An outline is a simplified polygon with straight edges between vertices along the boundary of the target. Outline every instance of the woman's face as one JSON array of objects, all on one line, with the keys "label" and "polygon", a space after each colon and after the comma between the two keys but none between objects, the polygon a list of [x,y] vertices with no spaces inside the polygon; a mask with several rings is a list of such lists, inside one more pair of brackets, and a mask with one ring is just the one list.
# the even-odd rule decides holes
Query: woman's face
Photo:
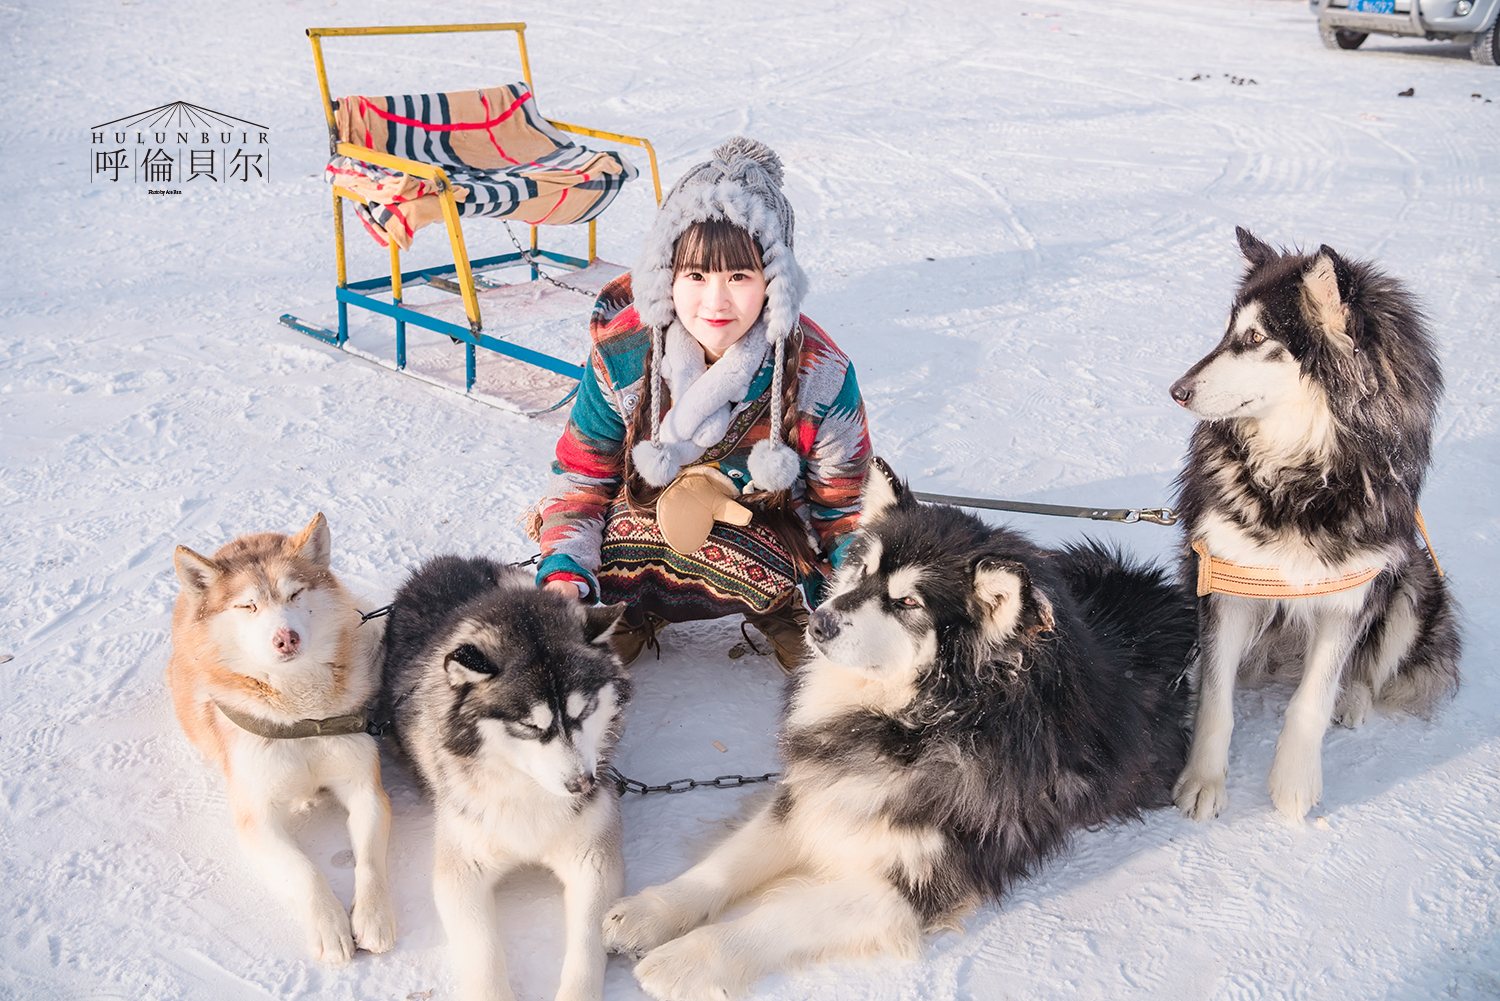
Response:
[{"label": "woman's face", "polygon": [[688,271],[677,273],[672,286],[672,298],[677,317],[686,329],[703,348],[708,362],[715,361],[744,335],[756,321],[765,303],[767,285],[763,273],[758,271]]}]

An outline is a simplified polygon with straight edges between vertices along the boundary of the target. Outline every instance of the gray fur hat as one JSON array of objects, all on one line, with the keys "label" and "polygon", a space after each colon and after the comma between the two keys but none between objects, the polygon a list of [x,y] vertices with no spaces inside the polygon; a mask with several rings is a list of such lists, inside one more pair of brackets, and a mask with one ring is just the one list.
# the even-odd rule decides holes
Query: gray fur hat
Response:
[{"label": "gray fur hat", "polygon": [[771,405],[772,436],[754,446],[748,463],[753,484],[765,491],[790,489],[800,473],[800,456],[780,439],[785,342],[798,323],[808,282],[793,253],[794,211],[781,190],[784,170],[776,153],[760,142],[737,136],[717,146],[710,161],[693,167],[673,186],[662,203],[632,273],[633,300],[642,323],[652,329],[651,442],[638,444],[632,456],[651,482],[668,472],[664,468],[656,475],[659,421],[657,401],[661,399],[661,363],[663,332],[676,318],[672,297],[674,251],[679,238],[693,223],[722,218],[748,231],[762,248],[767,300],[762,316],[765,337],[776,348]]}]

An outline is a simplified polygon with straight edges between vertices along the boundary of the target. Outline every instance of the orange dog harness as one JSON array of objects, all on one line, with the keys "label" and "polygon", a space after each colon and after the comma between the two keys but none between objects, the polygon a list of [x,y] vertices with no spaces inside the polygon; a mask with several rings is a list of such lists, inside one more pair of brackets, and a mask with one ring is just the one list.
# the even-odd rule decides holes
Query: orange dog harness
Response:
[{"label": "orange dog harness", "polygon": [[[1373,580],[1382,570],[1378,567],[1369,567],[1340,576],[1297,585],[1287,582],[1278,568],[1242,565],[1211,556],[1203,539],[1192,542],[1192,549],[1199,557],[1196,594],[1200,596],[1216,593],[1245,597],[1273,599],[1330,595],[1352,589]],[[1443,573],[1432,548],[1422,516],[1419,510],[1415,516],[1429,555],[1439,575]]]},{"label": "orange dog harness", "polygon": [[1382,568],[1368,567],[1339,577],[1313,581],[1303,585],[1294,585],[1285,580],[1278,568],[1242,565],[1211,556],[1204,540],[1193,541],[1192,548],[1198,555],[1197,595],[1201,597],[1212,592],[1236,596],[1267,599],[1308,597],[1334,594],[1363,585],[1376,577]]}]

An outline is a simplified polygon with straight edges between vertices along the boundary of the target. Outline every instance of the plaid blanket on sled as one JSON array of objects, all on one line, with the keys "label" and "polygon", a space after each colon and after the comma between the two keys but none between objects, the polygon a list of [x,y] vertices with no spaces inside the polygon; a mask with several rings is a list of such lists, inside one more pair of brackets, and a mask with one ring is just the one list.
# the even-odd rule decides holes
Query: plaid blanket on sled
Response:
[{"label": "plaid blanket on sled", "polygon": [[[336,123],[339,139],[408,159],[442,166],[452,180],[459,215],[516,218],[530,224],[568,224],[592,220],[612,202],[625,182],[638,176],[638,170],[619,153],[590,151],[569,141],[537,112],[534,99],[524,82],[474,91],[382,97],[349,96],[337,102]],[[407,250],[417,229],[443,219],[436,188],[431,181],[345,156],[335,156],[325,169],[325,179],[357,195],[365,204],[355,203],[355,212],[382,247],[392,240]]]}]

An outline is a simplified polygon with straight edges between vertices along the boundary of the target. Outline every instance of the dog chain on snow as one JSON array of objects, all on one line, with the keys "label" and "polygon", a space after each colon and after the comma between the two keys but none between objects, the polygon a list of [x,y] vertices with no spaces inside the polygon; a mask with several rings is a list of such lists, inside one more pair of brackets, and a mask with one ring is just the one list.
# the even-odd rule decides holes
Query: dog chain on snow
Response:
[{"label": "dog chain on snow", "polygon": [[610,764],[599,770],[601,778],[614,786],[618,794],[622,796],[628,792],[644,795],[655,793],[677,794],[698,788],[710,788],[729,789],[754,784],[775,782],[781,778],[781,772],[766,773],[760,776],[724,775],[710,780],[682,779],[654,786],[626,777]]},{"label": "dog chain on snow", "polygon": [[[366,613],[356,611],[361,617],[360,626],[373,619],[388,616],[394,604],[388,604]],[[541,558],[542,554],[538,553],[524,561],[507,564],[508,567],[517,568],[535,565]]]},{"label": "dog chain on snow", "polygon": [[592,298],[597,298],[598,292],[585,290],[562,282],[541,271],[542,264],[533,257],[530,252],[523,248],[518,239],[510,227],[508,220],[502,220],[513,244],[523,260],[534,269],[539,277],[554,286]]}]

